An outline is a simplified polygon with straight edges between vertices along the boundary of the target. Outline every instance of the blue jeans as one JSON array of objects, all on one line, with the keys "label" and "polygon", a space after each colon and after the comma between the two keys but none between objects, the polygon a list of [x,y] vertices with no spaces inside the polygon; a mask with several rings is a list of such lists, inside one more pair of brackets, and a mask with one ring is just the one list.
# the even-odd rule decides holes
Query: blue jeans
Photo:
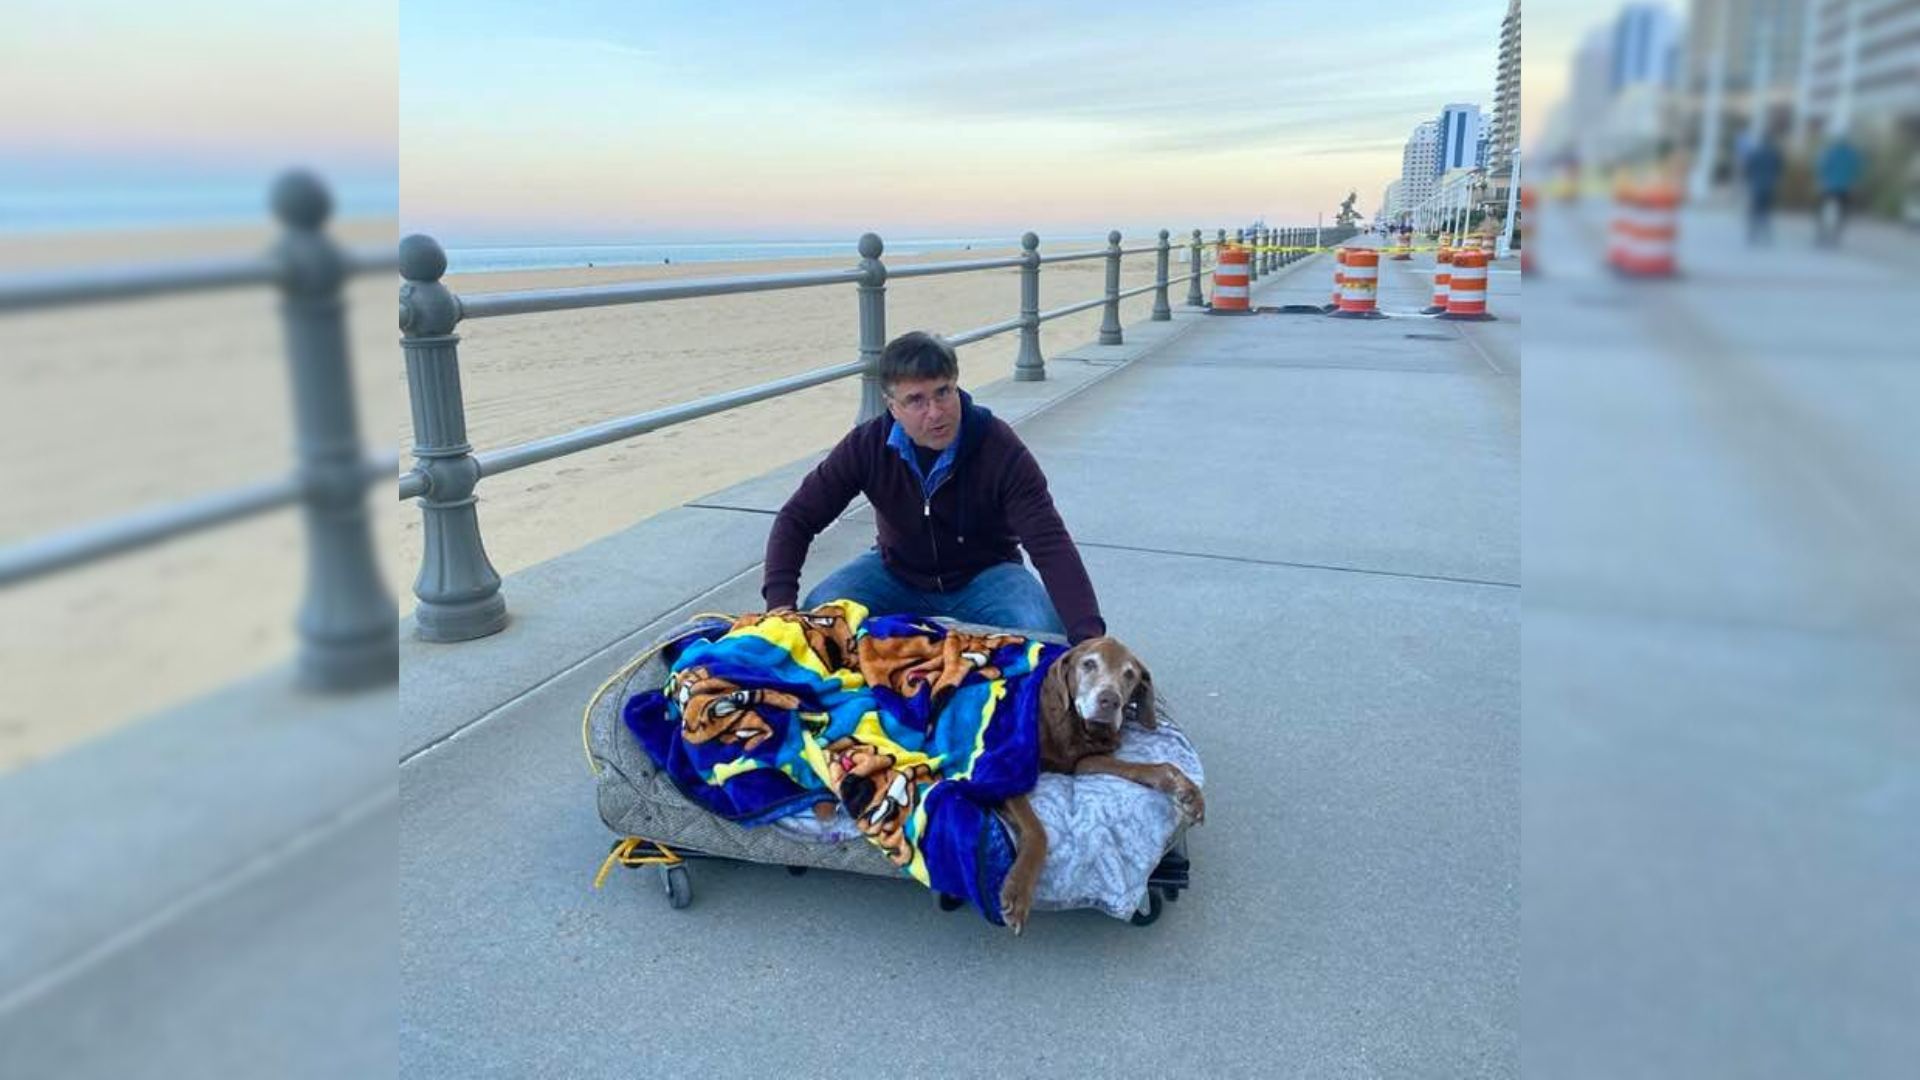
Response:
[{"label": "blue jeans", "polygon": [[917,590],[896,577],[885,566],[878,551],[871,550],[834,571],[808,592],[802,606],[809,608],[840,598],[861,602],[872,615],[908,615],[943,616],[964,622],[1065,635],[1067,630],[1040,581],[1022,563],[1002,563],[980,573],[959,590],[942,592]]}]

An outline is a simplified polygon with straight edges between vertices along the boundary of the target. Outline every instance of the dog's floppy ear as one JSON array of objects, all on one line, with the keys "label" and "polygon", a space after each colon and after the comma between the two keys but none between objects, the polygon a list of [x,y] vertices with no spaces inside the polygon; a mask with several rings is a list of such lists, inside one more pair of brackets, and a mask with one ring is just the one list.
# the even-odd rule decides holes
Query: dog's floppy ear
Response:
[{"label": "dog's floppy ear", "polygon": [[1058,657],[1048,671],[1042,684],[1040,699],[1040,715],[1043,720],[1047,718],[1075,718],[1077,715],[1073,701],[1072,665],[1081,651],[1077,645]]},{"label": "dog's floppy ear", "polygon": [[1144,664],[1139,662],[1136,657],[1140,672],[1140,680],[1125,709],[1127,717],[1136,721],[1146,730],[1156,730],[1158,725],[1154,697],[1154,691],[1151,674]]}]

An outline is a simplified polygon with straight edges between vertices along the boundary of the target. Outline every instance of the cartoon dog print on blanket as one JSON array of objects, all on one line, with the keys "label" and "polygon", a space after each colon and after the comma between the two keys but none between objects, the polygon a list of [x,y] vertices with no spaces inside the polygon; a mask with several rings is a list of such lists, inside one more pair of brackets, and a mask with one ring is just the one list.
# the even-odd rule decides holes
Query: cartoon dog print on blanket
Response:
[{"label": "cartoon dog print on blanket", "polygon": [[854,631],[849,622],[847,609],[838,604],[822,604],[808,611],[783,611],[742,615],[732,625],[736,630],[772,621],[782,621],[797,624],[802,628],[808,646],[829,671],[849,668],[854,654]]},{"label": "cartoon dog print on blanket", "polygon": [[935,782],[939,776],[925,763],[899,770],[895,756],[881,752],[877,747],[847,737],[827,745],[828,779],[861,832],[876,842],[895,866],[908,866],[915,854],[912,842],[905,831],[919,804],[920,785]]},{"label": "cartoon dog print on blanket", "polygon": [[1002,678],[1001,669],[988,665],[994,651],[1008,645],[1022,643],[1027,639],[1013,635],[979,635],[951,632],[942,637],[907,635],[895,637],[862,636],[857,643],[859,670],[869,687],[886,687],[904,698],[914,698],[923,687],[931,687],[935,709],[973,672],[988,680]]},{"label": "cartoon dog print on blanket", "polygon": [[675,673],[669,681],[666,694],[680,709],[684,739],[691,744],[705,743],[716,738],[727,744],[740,743],[746,751],[752,751],[773,735],[773,728],[756,709],[761,706],[789,710],[796,709],[801,703],[798,696],[765,688],[744,688],[726,679],[714,677],[705,666],[697,666]]}]

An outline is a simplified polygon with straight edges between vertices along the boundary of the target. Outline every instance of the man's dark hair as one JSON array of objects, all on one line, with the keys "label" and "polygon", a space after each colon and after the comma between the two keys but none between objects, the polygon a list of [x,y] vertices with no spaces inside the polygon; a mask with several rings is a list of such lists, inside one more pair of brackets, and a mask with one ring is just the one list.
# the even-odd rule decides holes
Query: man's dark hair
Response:
[{"label": "man's dark hair", "polygon": [[952,347],[936,335],[920,331],[912,331],[899,336],[885,346],[879,361],[879,375],[882,387],[889,391],[897,381],[958,378],[958,358]]}]

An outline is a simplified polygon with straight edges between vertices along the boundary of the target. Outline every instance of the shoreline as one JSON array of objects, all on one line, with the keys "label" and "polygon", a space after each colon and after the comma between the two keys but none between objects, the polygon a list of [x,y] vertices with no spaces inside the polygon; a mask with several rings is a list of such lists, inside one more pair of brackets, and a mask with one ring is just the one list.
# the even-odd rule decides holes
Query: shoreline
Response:
[{"label": "shoreline", "polygon": [[[838,238],[825,240],[729,240],[490,244],[444,244],[449,260],[448,276],[474,276],[496,273],[565,272],[593,269],[640,269],[688,264],[704,265],[782,263],[821,259],[858,263],[857,240]],[[934,237],[887,239],[883,260],[936,256],[952,261],[981,257],[985,251],[1019,252],[1017,237]],[[1053,243],[1055,248],[1105,246],[1104,236],[1058,236]]]}]

